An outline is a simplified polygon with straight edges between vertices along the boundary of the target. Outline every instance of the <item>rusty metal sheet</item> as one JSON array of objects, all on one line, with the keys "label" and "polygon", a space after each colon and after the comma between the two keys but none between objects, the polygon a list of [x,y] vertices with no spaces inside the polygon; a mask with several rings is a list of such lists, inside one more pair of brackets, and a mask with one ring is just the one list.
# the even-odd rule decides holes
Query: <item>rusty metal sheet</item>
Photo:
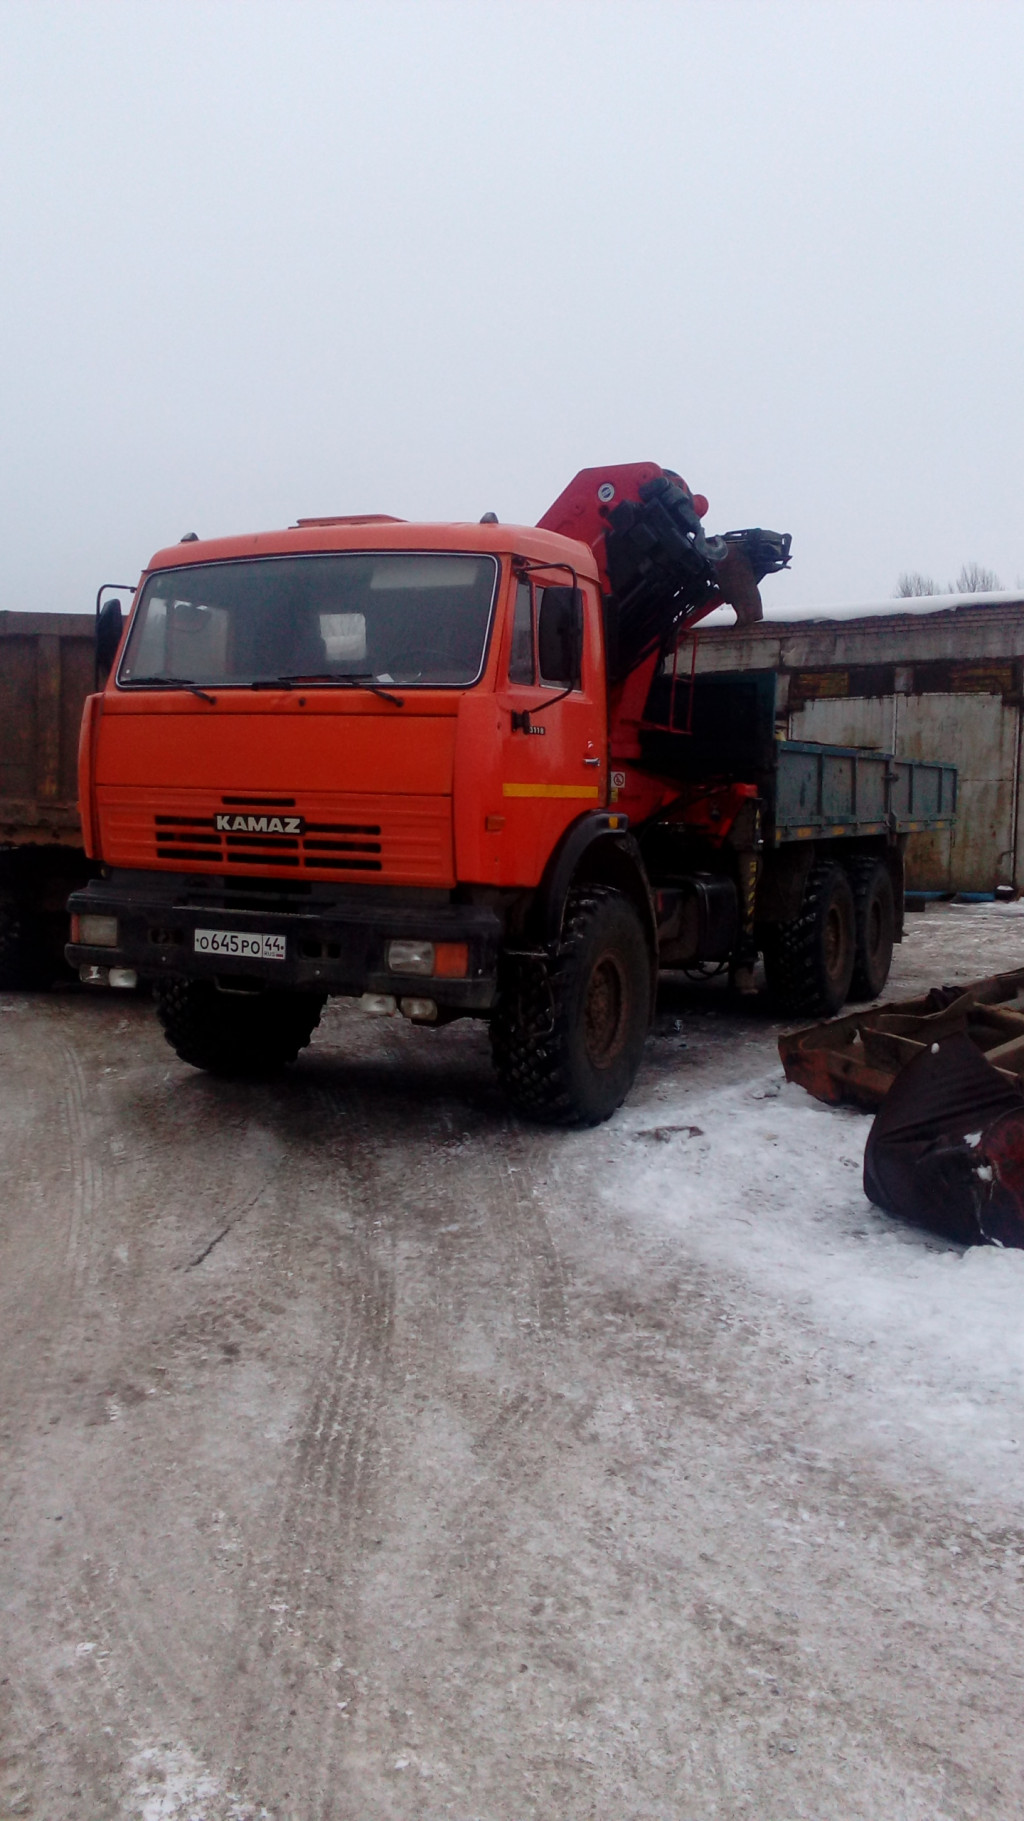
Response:
[{"label": "rusty metal sheet", "polygon": [[960,1032],[924,1048],[898,1075],[873,1121],[865,1149],[863,1182],[869,1200],[894,1215],[961,1245],[992,1244],[1024,1248],[1024,1088],[1019,1080],[1007,1078]]},{"label": "rusty metal sheet", "polygon": [[795,709],[817,700],[889,697],[898,692],[903,694],[956,693],[980,693],[1018,700],[1021,686],[1019,661],[1012,658],[974,661],[943,658],[902,664],[871,662],[829,666],[818,669],[795,668],[790,674],[790,703]]},{"label": "rusty metal sheet", "polygon": [[795,698],[791,689],[790,698],[789,736],[792,740],[827,743],[871,749],[892,750],[894,729],[894,706],[892,696],[861,696],[817,698]]},{"label": "rusty metal sheet", "polygon": [[778,1046],[786,1077],[828,1104],[853,1104],[864,1110],[875,1110],[900,1070],[935,1042],[963,1032],[994,1067],[1011,1080],[1024,1080],[1024,969],[983,978],[967,985],[937,987],[925,996],[879,1005],[783,1035]]},{"label": "rusty metal sheet", "polygon": [[796,669],[790,675],[790,704],[794,711],[815,700],[891,697],[894,691],[894,664],[854,664],[846,668]]},{"label": "rusty metal sheet", "polygon": [[7,845],[77,844],[81,838],[77,806],[77,749],[84,700],[94,684],[94,616],[0,612],[0,842]]},{"label": "rusty metal sheet", "polygon": [[899,700],[897,749],[898,757],[929,758],[955,751],[959,777],[959,816],[951,843],[949,874],[943,885],[954,890],[993,890],[997,884],[1013,884],[1015,780],[1019,711],[993,695],[952,693],[916,696]]}]

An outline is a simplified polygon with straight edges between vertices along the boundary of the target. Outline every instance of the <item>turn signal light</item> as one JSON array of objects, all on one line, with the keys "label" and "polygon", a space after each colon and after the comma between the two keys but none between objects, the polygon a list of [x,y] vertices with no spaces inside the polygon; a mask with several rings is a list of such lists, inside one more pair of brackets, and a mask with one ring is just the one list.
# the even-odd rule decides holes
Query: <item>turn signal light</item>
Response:
[{"label": "turn signal light", "polygon": [[468,943],[462,942],[435,943],[435,958],[434,973],[436,977],[463,978],[468,974],[469,968]]}]

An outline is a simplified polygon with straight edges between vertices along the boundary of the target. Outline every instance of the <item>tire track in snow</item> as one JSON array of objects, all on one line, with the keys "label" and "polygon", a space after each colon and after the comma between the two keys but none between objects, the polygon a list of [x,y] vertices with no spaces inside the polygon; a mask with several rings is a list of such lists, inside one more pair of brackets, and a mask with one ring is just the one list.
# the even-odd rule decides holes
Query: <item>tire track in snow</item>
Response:
[{"label": "tire track in snow", "polygon": [[[337,1341],[307,1390],[308,1411],[281,1488],[272,1575],[259,1592],[258,1610],[243,1613],[236,1628],[239,1652],[249,1663],[244,1703],[234,1725],[236,1759],[248,1761],[250,1786],[267,1790],[277,1784],[283,1749],[289,1753],[290,1800],[303,1802],[307,1814],[339,1776],[336,1693],[326,1682],[327,1663],[349,1655],[348,1603],[337,1569],[355,1553],[375,1492],[375,1440],[391,1320],[390,1286],[374,1271],[359,1291]],[[287,1723],[296,1716],[291,1702],[294,1689],[306,1689],[306,1712],[298,1727]],[[309,1685],[323,1682],[323,1699],[311,1724]],[[263,1730],[268,1711],[277,1716],[277,1737],[268,1741]]]},{"label": "tire track in snow", "polygon": [[78,1354],[85,1320],[84,1292],[89,1266],[89,1241],[106,1187],[104,1168],[95,1151],[96,1141],[87,1107],[83,1066],[73,1046],[65,1037],[33,1020],[22,1033],[23,1041],[39,1040],[36,1054],[22,1073],[31,1080],[41,1075],[51,1087],[45,1107],[38,1110],[29,1099],[19,1111],[9,1134],[5,1174],[9,1177],[13,1205],[15,1182],[20,1199],[28,1182],[32,1189],[32,1229],[20,1237],[39,1268],[26,1300],[24,1280],[19,1285],[19,1307],[11,1309],[8,1339],[0,1357],[0,1401],[9,1411],[25,1390],[23,1361],[17,1347],[11,1344],[11,1328],[23,1329],[37,1344],[41,1333],[50,1337],[50,1366],[42,1378],[34,1368],[30,1383],[42,1395],[52,1380],[63,1377],[67,1357]]},{"label": "tire track in snow", "polygon": [[[320,1821],[351,1814],[351,1778],[362,1753],[361,1706],[386,1704],[387,1673],[368,1656],[362,1580],[377,1543],[363,1535],[377,1510],[381,1404],[385,1400],[393,1323],[400,1320],[402,1360],[418,1376],[435,1383],[448,1325],[456,1315],[462,1277],[496,1261],[508,1291],[510,1352],[528,1362],[530,1379],[563,1332],[566,1316],[563,1268],[525,1165],[511,1162],[523,1143],[515,1133],[495,1146],[493,1127],[461,1149],[469,1168],[452,1207],[450,1151],[438,1147],[437,1113],[448,1133],[466,1110],[445,1092],[441,1054],[436,1102],[413,1112],[390,1092],[379,1098],[347,1069],[344,1088],[324,1080],[312,1088],[311,1103],[335,1128],[338,1153],[333,1171],[360,1212],[353,1238],[357,1291],[337,1345],[307,1391],[308,1415],[281,1487],[277,1573],[261,1597],[263,1613],[250,1657],[257,1671],[236,1723],[234,1757],[250,1760],[252,1789],[269,1798],[286,1763],[289,1799]],[[503,1481],[489,1453],[506,1434],[510,1474],[547,1394],[535,1386],[503,1401],[484,1444],[490,1472]],[[423,1246],[423,1207],[455,1214],[460,1237],[447,1242],[445,1259],[433,1250],[433,1221],[413,1275],[430,1279],[435,1295],[411,1302],[402,1296],[401,1245]],[[272,1744],[258,1736],[267,1711],[290,1719]],[[410,1211],[409,1153],[422,1140],[414,1177],[414,1208]],[[295,1724],[298,1688],[307,1689],[305,1723]]]},{"label": "tire track in snow", "polygon": [[[89,1109],[84,1069],[73,1043],[47,1021],[32,1018],[21,1035],[38,1046],[23,1074],[30,1083],[41,1077],[50,1090],[41,1110],[28,1100],[15,1122],[8,1168],[19,1208],[24,1204],[26,1180],[31,1186],[31,1227],[8,1232],[7,1243],[15,1250],[4,1274],[18,1286],[18,1299],[7,1309],[5,1343],[0,1353],[0,1409],[26,1433],[40,1426],[43,1407],[69,1382],[83,1382],[84,1343],[95,1318],[88,1293],[96,1280],[96,1233],[110,1188],[100,1148],[99,1120]],[[21,1475],[10,1467],[3,1477],[0,1509],[5,1521],[22,1486]],[[30,1269],[21,1268],[27,1252]]]},{"label": "tire track in snow", "polygon": [[[244,1692],[232,1718],[233,1757],[246,1765],[246,1784],[269,1803],[287,1771],[288,1802],[309,1817],[331,1814],[344,1784],[346,1747],[334,1663],[347,1661],[358,1633],[352,1610],[359,1596],[349,1592],[345,1570],[365,1545],[377,1495],[377,1455],[380,1409],[386,1394],[394,1318],[394,1281],[386,1236],[364,1234],[356,1227],[346,1252],[342,1282],[332,1281],[334,1329],[301,1397],[304,1413],[278,1486],[275,1516],[268,1522],[273,1560],[261,1586],[240,1603],[232,1654],[247,1665]],[[362,1135],[328,1161],[337,1200],[368,1206],[375,1191],[375,1160]],[[310,1088],[310,1106],[331,1119],[338,1115],[337,1095],[329,1086]],[[292,1227],[285,1235],[285,1251],[291,1256],[301,1237]],[[302,1715],[296,1711],[298,1690],[306,1691]],[[265,1728],[268,1711],[276,1717],[272,1737]]]},{"label": "tire track in snow", "polygon": [[[73,1032],[74,1009],[62,1002],[40,998],[19,1025],[19,1073],[4,1101],[16,1113],[7,1165],[18,1174],[17,1208],[28,1212],[33,1224],[20,1249],[29,1253],[29,1271],[6,1270],[19,1288],[19,1306],[9,1314],[0,1362],[0,1409],[18,1422],[22,1435],[42,1437],[9,1461],[2,1477],[3,1524],[17,1544],[27,1590],[40,1578],[36,1564],[61,1551],[63,1532],[49,1526],[65,1497],[45,1414],[59,1396],[67,1406],[69,1385],[87,1386],[90,1341],[102,1315],[96,1304],[98,1267],[111,1190],[102,1119]],[[11,1696],[4,1748],[5,1782],[23,1765],[26,1790],[33,1790],[39,1741],[50,1737],[69,1743],[84,1736],[102,1745],[111,1715],[109,1693],[98,1670],[95,1632],[71,1581],[63,1577],[51,1595],[38,1594],[12,1611],[11,1651],[22,1656],[16,1641],[18,1623],[51,1640],[51,1671],[44,1677],[22,1674]],[[88,1394],[83,1390],[69,1398],[76,1416]],[[8,1229],[7,1243],[18,1247],[19,1235]]]}]

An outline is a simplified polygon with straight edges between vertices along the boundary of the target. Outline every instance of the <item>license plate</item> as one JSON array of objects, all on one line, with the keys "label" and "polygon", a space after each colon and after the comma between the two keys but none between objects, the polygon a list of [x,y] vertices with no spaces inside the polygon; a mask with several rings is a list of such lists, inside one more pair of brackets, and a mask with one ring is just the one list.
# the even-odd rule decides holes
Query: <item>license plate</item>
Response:
[{"label": "license plate", "polygon": [[284,934],[274,934],[196,929],[194,933],[194,952],[198,954],[221,955],[234,957],[280,961],[286,960],[286,938]]}]

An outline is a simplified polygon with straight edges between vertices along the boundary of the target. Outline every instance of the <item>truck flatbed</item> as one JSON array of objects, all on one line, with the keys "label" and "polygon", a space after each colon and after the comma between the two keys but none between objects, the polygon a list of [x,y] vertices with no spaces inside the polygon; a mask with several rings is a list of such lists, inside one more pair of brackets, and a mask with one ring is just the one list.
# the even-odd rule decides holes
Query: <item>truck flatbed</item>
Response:
[{"label": "truck flatbed", "polygon": [[674,679],[667,670],[652,686],[643,737],[646,761],[695,783],[745,775],[757,781],[763,805],[765,843],[773,848],[795,842],[899,836],[953,825],[957,813],[957,771],[951,763],[898,758],[890,751],[794,741],[779,736],[784,719],[778,704],[778,680],[774,672],[721,672]]},{"label": "truck flatbed", "polygon": [[939,761],[897,760],[893,753],[780,739],[776,744],[777,751],[768,838],[777,847],[785,842],[909,833],[953,825],[956,812],[957,773],[954,765]]}]

